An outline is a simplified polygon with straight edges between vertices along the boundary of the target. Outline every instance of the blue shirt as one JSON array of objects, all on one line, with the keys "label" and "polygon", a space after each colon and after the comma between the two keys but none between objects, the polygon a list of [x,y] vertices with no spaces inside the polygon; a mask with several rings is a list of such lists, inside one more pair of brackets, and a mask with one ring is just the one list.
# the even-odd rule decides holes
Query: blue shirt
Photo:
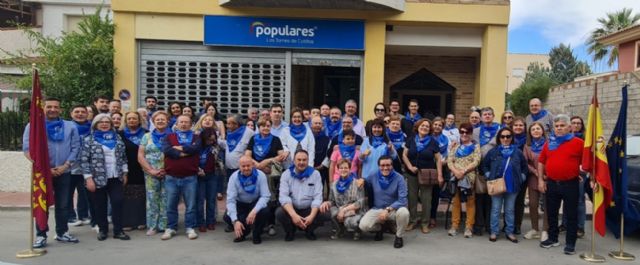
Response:
[{"label": "blue shirt", "polygon": [[271,130],[271,134],[275,136],[280,137],[281,133],[283,129],[288,127],[289,125],[289,123],[283,120],[284,121],[281,121],[279,128],[274,125],[272,125]]},{"label": "blue shirt", "polygon": [[381,188],[378,182],[378,174],[373,174],[370,178],[369,182],[372,186],[374,196],[373,209],[383,209],[387,207],[391,207],[397,210],[402,207],[407,207],[408,203],[407,197],[408,193],[406,182],[401,174],[398,174],[390,184],[390,186],[386,189]]},{"label": "blue shirt", "polygon": [[251,203],[258,199],[258,201],[253,209],[256,213],[266,207],[271,196],[268,185],[268,182],[265,175],[262,171],[258,170],[257,169],[258,175],[256,183],[257,189],[253,194],[246,192],[243,188],[238,179],[239,170],[237,170],[229,177],[229,184],[227,188],[227,201],[226,205],[227,213],[233,223],[237,220],[237,213],[236,202],[238,201],[244,203]]},{"label": "blue shirt", "polygon": [[[51,168],[60,166],[67,162],[71,163],[71,165],[65,172],[65,173],[69,172],[76,160],[81,147],[81,140],[77,128],[73,122],[64,120],[64,137],[62,141],[52,141],[47,138],[50,163]],[[27,124],[23,134],[23,146],[22,150],[27,153],[29,152],[29,144],[30,124]]]},{"label": "blue shirt", "polygon": [[292,204],[294,208],[299,209],[319,208],[322,202],[323,197],[322,193],[323,189],[322,181],[320,173],[316,170],[308,177],[301,180],[295,178],[291,176],[291,170],[287,169],[283,173],[281,177],[279,189],[279,201],[281,205]]},{"label": "blue shirt", "polygon": [[381,156],[386,155],[390,155],[393,159],[397,159],[397,153],[392,151],[388,149],[388,144],[383,144],[375,148],[371,145],[369,139],[365,138],[362,143],[360,150],[360,154],[363,154],[365,150],[370,149],[371,153],[363,159],[361,159],[362,163],[362,177],[366,180],[370,179],[370,176],[378,173],[379,169],[378,164],[378,160]]}]

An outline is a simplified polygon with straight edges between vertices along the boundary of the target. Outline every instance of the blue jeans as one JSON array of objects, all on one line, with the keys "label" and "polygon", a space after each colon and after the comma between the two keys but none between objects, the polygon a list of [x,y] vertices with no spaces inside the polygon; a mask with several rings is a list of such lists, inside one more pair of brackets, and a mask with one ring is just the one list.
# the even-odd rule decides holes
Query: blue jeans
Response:
[{"label": "blue jeans", "polygon": [[505,194],[491,196],[491,217],[490,221],[491,229],[491,234],[498,235],[500,231],[499,224],[500,226],[500,218],[502,209],[504,203],[504,216],[506,224],[506,228],[505,231],[508,236],[514,233],[515,209],[515,201],[519,193],[503,193]]},{"label": "blue jeans", "polygon": [[191,176],[178,178],[168,175],[167,174],[165,181],[165,187],[167,195],[167,227],[174,230],[177,230],[178,222],[178,204],[182,195],[185,205],[185,228],[195,228],[197,224],[196,221],[196,208],[197,186],[197,176]]},{"label": "blue jeans", "polygon": [[[81,220],[89,218],[90,215],[89,210],[89,201],[86,188],[85,187],[83,175],[71,175],[71,180],[69,206],[69,220]],[[77,192],[77,204],[74,210],[73,203],[74,192]]]},{"label": "blue jeans", "polygon": [[[577,216],[577,220],[578,224],[577,225],[578,229],[580,229],[584,231],[585,225],[586,216],[585,193],[585,185],[589,185],[588,182],[588,175],[584,174],[586,175],[582,175],[583,179],[583,180],[579,182],[578,193],[579,197],[578,199]],[[567,220],[567,215],[563,213],[562,219],[562,223],[566,228]]]},{"label": "blue jeans", "polygon": [[218,189],[218,180],[222,176],[216,176],[213,172],[202,177],[198,178],[198,186],[197,209],[197,225],[200,226],[208,225],[216,223],[216,197]]},{"label": "blue jeans", "polygon": [[[68,232],[68,227],[69,209],[71,174],[68,172],[57,177],[53,177],[53,188],[55,203],[55,208],[54,208],[56,227],[56,234],[61,237],[64,233]],[[37,236],[47,237],[47,233],[49,229],[48,225],[43,231],[36,225]],[[49,209],[47,207],[47,218],[49,214]]]}]

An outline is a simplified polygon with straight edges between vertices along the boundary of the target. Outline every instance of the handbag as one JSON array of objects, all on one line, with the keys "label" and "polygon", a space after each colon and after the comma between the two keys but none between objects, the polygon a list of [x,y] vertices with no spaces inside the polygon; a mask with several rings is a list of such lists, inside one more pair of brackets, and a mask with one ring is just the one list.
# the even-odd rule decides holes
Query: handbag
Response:
[{"label": "handbag", "polygon": [[[435,169],[418,169],[417,176],[418,180],[418,184],[422,186],[435,185],[439,185],[438,179],[437,176],[437,170]],[[416,153],[415,165],[417,168],[418,164],[418,158],[419,154]]]},{"label": "handbag", "polygon": [[487,190],[489,195],[493,196],[502,194],[506,192],[506,186],[504,176],[508,167],[510,160],[510,156],[505,164],[505,168],[503,174],[499,177],[495,179],[487,181]]}]

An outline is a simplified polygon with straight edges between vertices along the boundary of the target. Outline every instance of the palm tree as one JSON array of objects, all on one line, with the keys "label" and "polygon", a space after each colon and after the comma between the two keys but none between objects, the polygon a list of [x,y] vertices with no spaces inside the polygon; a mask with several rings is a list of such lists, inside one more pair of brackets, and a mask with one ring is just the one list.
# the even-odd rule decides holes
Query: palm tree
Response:
[{"label": "palm tree", "polygon": [[586,43],[588,47],[587,52],[594,55],[593,56],[594,61],[598,61],[603,59],[608,56],[607,62],[609,66],[613,65],[617,59],[618,55],[618,51],[617,47],[607,46],[601,44],[597,42],[597,39],[601,37],[618,31],[633,25],[640,23],[640,14],[632,15],[632,8],[623,8],[622,10],[612,13],[607,13],[606,17],[598,19],[600,26],[592,31],[589,38]]}]

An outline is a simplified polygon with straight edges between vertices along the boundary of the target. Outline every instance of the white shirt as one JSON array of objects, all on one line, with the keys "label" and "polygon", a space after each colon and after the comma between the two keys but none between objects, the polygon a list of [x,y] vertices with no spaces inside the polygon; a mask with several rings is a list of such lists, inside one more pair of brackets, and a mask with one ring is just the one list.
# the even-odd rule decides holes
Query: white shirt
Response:
[{"label": "white shirt", "polygon": [[291,135],[288,126],[283,129],[279,138],[280,138],[283,145],[283,149],[289,152],[289,157],[285,163],[286,169],[292,164],[296,149],[299,143],[303,150],[308,151],[309,160],[308,162],[309,166],[313,167],[315,154],[315,139],[311,130],[307,125],[305,125],[307,128],[306,133],[303,139],[299,142]]},{"label": "white shirt", "polygon": [[116,165],[115,148],[111,149],[103,145],[102,144],[103,154],[104,152],[105,162],[106,174],[107,178],[116,178],[118,177],[116,173]]},{"label": "white shirt", "polygon": [[248,144],[250,140],[254,135],[254,132],[249,128],[247,126],[243,134],[243,135],[233,151],[229,151],[229,149],[226,140],[218,140],[219,145],[225,149],[225,165],[227,169],[239,169],[239,159],[243,156]]}]

